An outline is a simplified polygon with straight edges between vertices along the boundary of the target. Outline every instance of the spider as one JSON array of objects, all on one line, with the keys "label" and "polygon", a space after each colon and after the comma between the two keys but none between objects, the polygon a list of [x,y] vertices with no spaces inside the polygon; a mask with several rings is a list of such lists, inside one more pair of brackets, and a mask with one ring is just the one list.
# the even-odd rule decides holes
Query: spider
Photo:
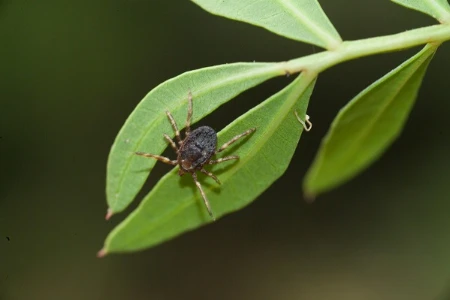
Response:
[{"label": "spider", "polygon": [[162,156],[141,152],[135,152],[136,155],[153,158],[169,165],[179,166],[178,175],[182,176],[187,173],[191,174],[196,185],[200,192],[211,219],[215,220],[209,202],[197,177],[197,170],[215,180],[219,184],[221,184],[218,178],[212,173],[203,168],[206,165],[213,165],[230,160],[239,159],[238,155],[232,155],[216,159],[210,159],[215,155],[221,152],[241,138],[254,132],[257,128],[252,128],[234,137],[217,149],[217,133],[210,126],[202,126],[192,131],[190,127],[193,111],[193,102],[191,92],[188,93],[188,109],[185,127],[185,138],[182,140],[176,123],[171,113],[166,111],[167,116],[175,133],[179,146],[166,134],[163,135],[165,139],[177,154],[177,159],[173,160]]}]

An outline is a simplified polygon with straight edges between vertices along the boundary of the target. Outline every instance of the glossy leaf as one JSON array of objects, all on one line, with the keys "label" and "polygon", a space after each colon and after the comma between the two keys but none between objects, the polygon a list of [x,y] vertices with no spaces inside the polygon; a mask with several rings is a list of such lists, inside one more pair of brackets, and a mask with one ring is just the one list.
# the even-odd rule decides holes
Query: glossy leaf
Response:
[{"label": "glossy leaf", "polygon": [[163,138],[163,133],[173,136],[173,131],[165,113],[166,110],[170,111],[178,122],[179,128],[183,129],[186,116],[188,91],[192,91],[196,108],[193,120],[194,122],[209,114],[222,104],[228,101],[240,93],[270,78],[285,73],[279,64],[263,63],[236,63],[206,68],[185,73],[161,84],[151,91],[138,105],[126,121],[115,140],[110,152],[107,168],[107,200],[110,213],[120,212],[130,204],[143,185],[155,163],[155,160],[143,160],[133,153],[139,151],[156,154],[161,154],[168,144]]},{"label": "glossy leaf", "polygon": [[314,196],[341,184],[358,174],[380,156],[395,139],[399,135],[413,105],[428,65],[436,49],[434,46],[426,46],[423,50],[361,92],[342,109],[333,122],[330,130],[324,139],[316,157],[305,179],[304,186],[305,193],[310,196]]},{"label": "glossy leaf", "polygon": [[236,20],[245,22],[259,26],[278,34],[292,39],[309,43],[328,49],[335,49],[341,42],[341,38],[323,11],[317,0],[280,0],[266,1],[244,0],[192,0],[207,11],[214,14]]},{"label": "glossy leaf", "polygon": [[[222,153],[220,158],[234,153],[241,157],[238,161],[227,162],[207,168],[219,177],[223,184],[219,185],[209,178],[200,173],[199,177],[216,217],[238,210],[250,203],[284,173],[293,155],[303,129],[294,115],[294,108],[304,117],[314,84],[315,79],[300,75],[296,80],[283,90],[249,111],[237,119],[219,133],[219,146],[234,136],[252,127],[258,128],[254,133]],[[176,166],[172,171],[165,175],[132,213],[110,233],[101,254],[138,250],[152,246],[211,221],[200,195],[190,175],[179,177]],[[279,205],[283,199],[275,199],[274,205]],[[199,107],[194,101],[194,115]]]},{"label": "glossy leaf", "polygon": [[450,22],[450,8],[449,4],[447,0],[390,0],[396,3],[404,6],[421,12],[429,15],[436,19],[437,19],[441,22]]}]

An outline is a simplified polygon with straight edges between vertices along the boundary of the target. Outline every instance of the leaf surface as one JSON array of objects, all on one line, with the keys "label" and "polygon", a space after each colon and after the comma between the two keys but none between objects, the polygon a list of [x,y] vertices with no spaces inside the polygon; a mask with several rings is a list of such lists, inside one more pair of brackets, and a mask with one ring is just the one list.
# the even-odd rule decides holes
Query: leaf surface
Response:
[{"label": "leaf surface", "polygon": [[338,33],[325,14],[317,0],[272,0],[268,1],[262,0],[192,0],[197,4],[210,13],[236,20],[245,22],[262,27],[268,30],[288,38],[312,44],[329,49],[335,49],[342,41]]},{"label": "leaf surface", "polygon": [[161,84],[154,89],[141,101],[130,115],[121,129],[112,146],[108,160],[107,169],[107,181],[106,194],[110,213],[116,213],[121,211],[129,205],[142,187],[156,161],[150,159],[144,160],[133,153],[139,151],[160,155],[167,146],[167,142],[163,138],[164,133],[174,137],[173,131],[165,113],[166,110],[171,112],[178,124],[180,130],[184,128],[187,111],[187,99],[189,90],[192,91],[196,108],[193,118],[194,123],[240,93],[273,77],[284,74],[280,64],[270,63],[235,63],[206,68],[188,72],[180,75]]},{"label": "leaf surface", "polygon": [[[249,111],[237,119],[219,133],[219,146],[239,134],[252,127],[258,128],[255,132],[221,153],[220,158],[231,154],[240,156],[239,161],[230,161],[206,168],[218,176],[223,184],[219,185],[210,178],[199,173],[200,180],[216,217],[238,210],[249,204],[283,174],[289,164],[303,130],[293,113],[295,108],[303,118],[316,80],[301,74],[297,79],[281,91]],[[132,213],[110,233],[106,240],[103,253],[131,251],[142,249],[155,245],[182,233],[200,226],[211,221],[198,190],[189,173],[180,178],[177,174],[178,166],[165,175]],[[277,205],[284,199],[277,199]],[[196,109],[194,101],[194,114]]]},{"label": "leaf surface", "polygon": [[449,4],[447,0],[390,0],[394,2],[401,5],[421,12],[429,15],[443,23],[447,23],[450,22],[450,8]]},{"label": "leaf surface", "polygon": [[344,183],[362,171],[381,155],[400,133],[405,123],[414,103],[428,65],[437,47],[428,45],[423,50],[377,81],[363,91],[353,99],[339,112],[326,136],[323,140],[317,155],[305,178],[304,185],[305,194],[312,197]]}]

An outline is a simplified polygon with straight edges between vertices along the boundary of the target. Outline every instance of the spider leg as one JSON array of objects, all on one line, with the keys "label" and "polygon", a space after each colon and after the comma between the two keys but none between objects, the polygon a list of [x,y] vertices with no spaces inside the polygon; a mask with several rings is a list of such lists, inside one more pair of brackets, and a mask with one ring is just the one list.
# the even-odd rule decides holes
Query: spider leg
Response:
[{"label": "spider leg", "polygon": [[185,128],[186,128],[185,132],[186,136],[188,136],[190,132],[190,126],[193,113],[193,106],[192,95],[191,91],[189,91],[188,96],[188,111]]},{"label": "spider leg", "polygon": [[167,164],[173,165],[177,165],[178,163],[178,161],[176,160],[171,160],[168,158],[161,156],[147,153],[141,152],[135,152],[135,154],[140,156],[153,158]]},{"label": "spider leg", "polygon": [[166,111],[166,113],[168,117],[172,127],[174,131],[178,142],[181,144],[182,140],[181,141],[180,133],[178,129],[177,125],[172,115],[169,111]]},{"label": "spider leg", "polygon": [[211,210],[211,208],[206,196],[199,181],[198,181],[196,173],[191,173],[191,174],[198,189],[199,189],[203,199],[206,207],[211,218],[215,221],[215,218]]},{"label": "spider leg", "polygon": [[216,164],[226,161],[235,159],[239,159],[239,156],[235,155],[231,155],[233,156],[229,156],[217,159],[218,160],[211,160],[207,163],[210,164]]},{"label": "spider leg", "polygon": [[178,148],[173,140],[166,134],[164,134],[164,137],[168,143],[169,143],[176,153],[178,153]]},{"label": "spider leg", "polygon": [[212,178],[219,184],[221,184],[220,180],[212,173],[202,168],[200,171],[206,175]]},{"label": "spider leg", "polygon": [[256,130],[256,128],[252,128],[234,137],[229,141],[224,144],[217,150],[216,149],[216,153],[218,153],[224,150],[239,139],[250,134]]}]

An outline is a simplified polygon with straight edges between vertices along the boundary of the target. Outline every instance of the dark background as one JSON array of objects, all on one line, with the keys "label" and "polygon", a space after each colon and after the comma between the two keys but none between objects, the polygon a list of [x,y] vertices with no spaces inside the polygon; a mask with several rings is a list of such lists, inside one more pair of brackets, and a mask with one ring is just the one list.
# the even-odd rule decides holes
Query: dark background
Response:
[{"label": "dark background", "polygon": [[[134,254],[112,255],[100,260],[95,257],[109,231],[136,206],[105,223],[105,173],[108,151],[123,122],[143,96],[158,84],[185,71],[213,65],[241,61],[281,61],[317,52],[319,48],[285,39],[259,28],[210,15],[189,1],[97,0],[84,1],[60,0],[0,0],[0,299],[319,299],[357,300],[362,299],[448,299],[450,292],[450,230],[449,205],[450,183],[448,71],[450,67],[449,44],[440,48],[430,66],[417,103],[401,137],[377,163],[353,181],[321,197],[311,206],[302,200],[301,181],[330,123],[340,108],[361,90],[415,53],[419,48],[360,59],[334,67],[320,76],[308,112],[314,124],[313,131],[304,134],[288,171],[250,206],[211,225],[186,234],[154,248]],[[403,8],[388,1],[321,0],[322,6],[344,39],[349,40],[394,33],[435,23],[430,17]],[[277,78],[239,96],[200,122],[219,129],[287,84],[292,78]],[[159,164],[151,176],[147,190],[169,169]]]}]

